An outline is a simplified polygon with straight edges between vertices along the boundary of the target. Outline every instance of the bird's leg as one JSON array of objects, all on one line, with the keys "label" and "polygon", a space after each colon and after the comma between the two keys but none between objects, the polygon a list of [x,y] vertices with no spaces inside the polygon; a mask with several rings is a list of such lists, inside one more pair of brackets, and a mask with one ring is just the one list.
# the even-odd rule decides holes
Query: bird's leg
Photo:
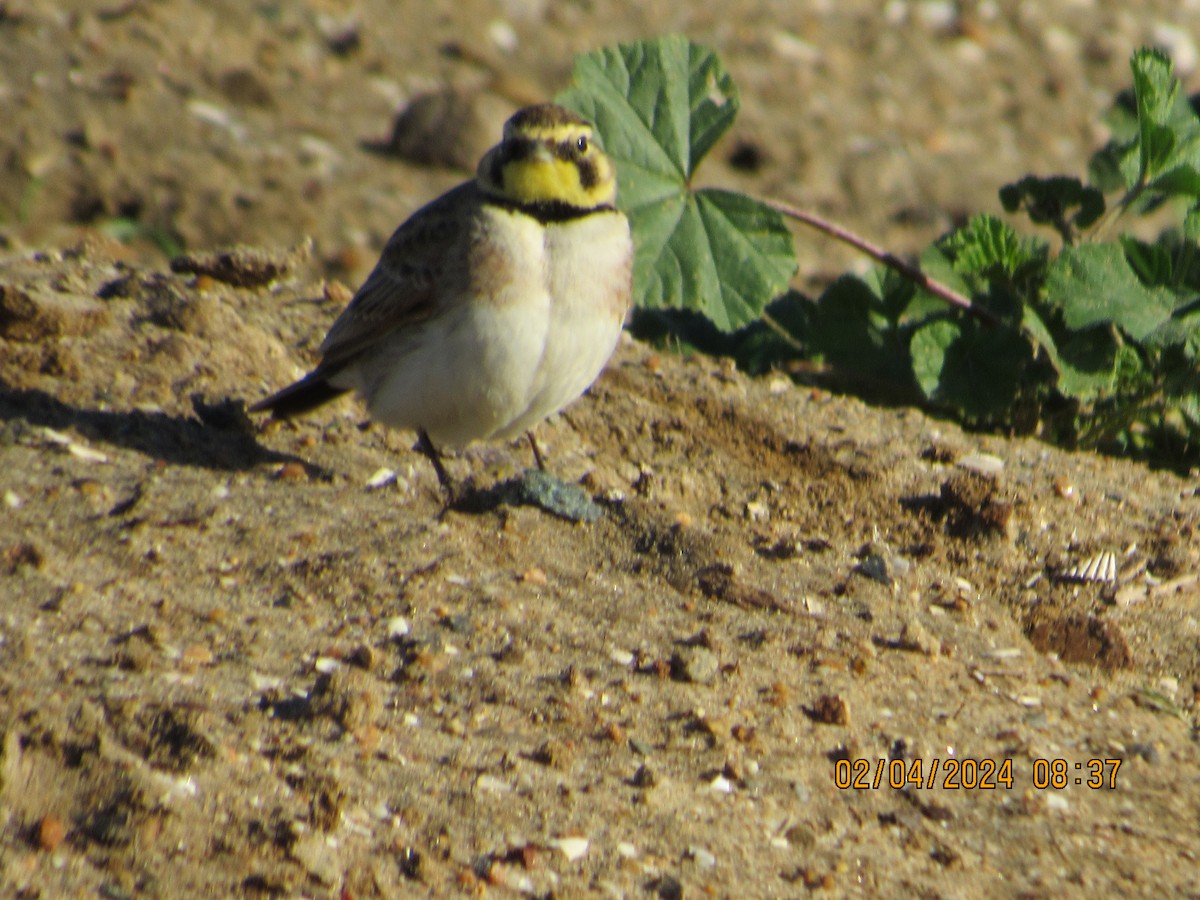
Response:
[{"label": "bird's leg", "polygon": [[424,429],[418,429],[417,433],[418,437],[415,448],[431,462],[441,486],[452,498],[454,494],[453,485],[447,473],[439,453],[428,436]]},{"label": "bird's leg", "polygon": [[526,433],[535,461],[539,470],[545,472],[546,468],[543,456],[532,429],[529,429]]}]

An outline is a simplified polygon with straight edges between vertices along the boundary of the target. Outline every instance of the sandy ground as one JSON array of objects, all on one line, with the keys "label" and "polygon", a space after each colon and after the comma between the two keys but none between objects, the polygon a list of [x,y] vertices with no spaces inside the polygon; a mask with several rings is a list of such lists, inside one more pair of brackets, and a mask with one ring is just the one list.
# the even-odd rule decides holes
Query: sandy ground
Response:
[{"label": "sandy ground", "polygon": [[[615,40],[680,30],[717,48],[742,88],[744,112],[704,179],[790,200],[839,219],[900,252],[915,250],[968,211],[997,209],[996,187],[1025,173],[1081,173],[1134,46],[1158,39],[1195,67],[1198,3],[788,4],[476,3],[51,3],[0,3],[0,532],[0,881],[16,896],[398,896],[464,893],[768,896],[963,896],[1194,895],[1200,794],[1195,733],[1200,672],[1200,478],[960,429],[912,410],[879,409],[775,376],[751,381],[720,360],[667,357],[627,339],[592,392],[539,431],[554,472],[594,496],[605,514],[589,525],[502,501],[493,488],[530,465],[525,445],[475,447],[449,461],[472,501],[448,511],[411,435],[365,426],[362,408],[348,399],[289,425],[247,418],[243,406],[296,376],[396,222],[463,174],[514,105],[563,87],[573,53]],[[455,89],[438,158],[418,164],[395,157],[392,115],[419,92]],[[819,285],[857,260],[801,233],[799,287]],[[1114,585],[1065,578],[1107,552],[1119,577]],[[171,272],[161,247],[193,250],[191,270]],[[263,247],[223,260],[206,252],[234,241]]]}]

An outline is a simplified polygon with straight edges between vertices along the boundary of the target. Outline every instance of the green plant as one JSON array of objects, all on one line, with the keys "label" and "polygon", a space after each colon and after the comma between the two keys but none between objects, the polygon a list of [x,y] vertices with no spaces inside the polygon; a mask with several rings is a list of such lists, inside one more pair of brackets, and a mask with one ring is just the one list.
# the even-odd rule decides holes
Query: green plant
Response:
[{"label": "green plant", "polygon": [[[1003,207],[1057,233],[1058,253],[1045,240],[1023,237],[995,216],[979,215],[928,247],[916,268],[828,223],[783,204],[690,185],[695,169],[737,115],[738,91],[714,54],[677,36],[601,50],[577,59],[574,86],[558,98],[596,122],[619,169],[622,205],[632,220],[637,248],[635,287],[641,333],[735,356],[752,371],[808,356],[864,389],[887,384],[891,401],[918,402],[956,416],[968,426],[1040,433],[1062,444],[1165,456],[1181,464],[1196,460],[1200,448],[1200,119],[1174,79],[1167,57],[1143,49],[1132,55],[1133,90],[1119,99],[1111,121],[1115,139],[1092,158],[1089,183],[1071,177],[1028,177],[1000,189]],[[862,277],[844,275],[813,301],[785,290],[796,264],[785,215],[849,241],[887,266]],[[1148,242],[1124,233],[1105,241],[1115,224],[1165,206],[1178,212],[1176,223]]]}]

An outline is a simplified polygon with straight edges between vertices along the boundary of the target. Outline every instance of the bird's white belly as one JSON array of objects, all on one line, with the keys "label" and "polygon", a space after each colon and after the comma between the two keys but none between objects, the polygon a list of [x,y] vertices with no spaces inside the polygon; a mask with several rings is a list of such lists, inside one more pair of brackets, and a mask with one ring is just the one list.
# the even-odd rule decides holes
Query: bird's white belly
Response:
[{"label": "bird's white belly", "polygon": [[629,302],[632,247],[627,221],[616,213],[602,213],[546,229],[547,284],[551,302],[545,347],[532,383],[526,408],[494,436],[502,438],[514,437],[575,400],[595,381],[614,351],[625,320]]},{"label": "bird's white belly", "polygon": [[437,447],[460,447],[473,441],[514,437],[577,398],[595,380],[614,350],[626,313],[632,252],[627,223],[616,214],[600,214],[544,229],[529,217],[497,210],[498,222],[492,232],[496,268],[504,273],[496,289],[452,298],[443,313],[390,337],[337,377],[336,384],[357,389],[368,402],[372,418],[390,427],[424,429]]},{"label": "bird's white belly", "polygon": [[544,295],[518,307],[460,307],[438,321],[412,330],[364,365],[361,392],[367,399],[373,419],[391,427],[424,429],[437,447],[461,447],[473,441],[493,437],[526,408],[537,361],[545,344],[548,298]]}]

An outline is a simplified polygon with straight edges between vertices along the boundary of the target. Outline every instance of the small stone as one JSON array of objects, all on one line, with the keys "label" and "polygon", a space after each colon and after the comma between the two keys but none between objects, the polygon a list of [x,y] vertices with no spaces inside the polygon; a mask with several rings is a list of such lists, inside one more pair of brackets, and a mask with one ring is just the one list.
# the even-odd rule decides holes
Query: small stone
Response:
[{"label": "small stone", "polygon": [[716,864],[716,858],[714,854],[707,850],[698,846],[692,845],[687,848],[686,855],[696,863],[697,868],[702,869],[708,869],[713,868]]},{"label": "small stone", "polygon": [[329,675],[322,675],[313,691],[312,706],[314,714],[326,716],[334,720],[346,731],[353,732],[373,724],[381,712],[383,703],[376,680],[365,672],[357,668],[339,667]]},{"label": "small stone", "polygon": [[306,243],[292,250],[274,251],[248,247],[242,247],[180,255],[171,260],[171,270],[177,274],[205,275],[217,281],[239,287],[249,288],[264,287],[287,275],[296,267],[306,262],[311,253],[311,246]]},{"label": "small stone", "polygon": [[65,823],[57,816],[53,814],[47,814],[39,821],[37,829],[37,844],[40,849],[46,852],[54,852],[64,841],[67,833]]},{"label": "small stone", "polygon": [[365,486],[369,490],[374,490],[396,482],[397,478],[397,473],[392,469],[385,467],[381,467],[374,472],[368,479]]},{"label": "small stone", "polygon": [[611,648],[609,652],[609,658],[615,663],[620,666],[626,667],[631,666],[634,662],[635,658],[632,652],[618,648]]},{"label": "small stone", "polygon": [[191,670],[204,666],[211,665],[214,660],[214,656],[211,650],[207,647],[203,645],[191,645],[184,650],[180,658],[181,665],[184,669]]},{"label": "small stone", "polygon": [[365,644],[361,644],[352,651],[346,660],[351,664],[367,671],[371,671],[375,666],[377,659],[377,655],[374,649],[369,645]]},{"label": "small stone", "polygon": [[92,333],[102,327],[109,318],[108,308],[89,297],[46,291],[27,292],[14,286],[0,285],[0,337],[10,340],[24,342],[37,342],[51,337]]},{"label": "small stone", "polygon": [[845,726],[849,724],[850,719],[848,702],[838,695],[821,695],[810,709],[806,710],[811,719],[819,723]]},{"label": "small stone", "polygon": [[282,465],[277,472],[276,476],[279,480],[292,481],[307,480],[307,471],[304,465],[299,462],[289,462]]},{"label": "small stone", "polygon": [[654,787],[660,782],[652,768],[644,764],[638,767],[631,780],[631,784],[635,787],[645,789]]},{"label": "small stone", "polygon": [[958,466],[978,474],[994,476],[1004,469],[1005,463],[1001,458],[990,454],[974,453],[962,457],[957,461]]},{"label": "small stone", "polygon": [[715,777],[708,785],[713,792],[728,794],[733,792],[734,786],[732,782],[722,774]]},{"label": "small stone", "polygon": [[481,156],[490,148],[493,135],[499,132],[500,125],[511,112],[511,107],[501,99],[486,92],[447,89],[416,95],[395,118],[390,138],[374,145],[372,149],[420,164],[465,170],[472,170]]},{"label": "small stone", "polygon": [[407,619],[402,616],[396,616],[387,620],[387,635],[390,640],[397,640],[406,636],[410,633],[411,627]]},{"label": "small stone", "polygon": [[535,468],[526,472],[513,486],[516,503],[534,506],[572,522],[595,522],[603,515],[603,509],[597,505],[580,485],[568,483]]},{"label": "small stone", "polygon": [[717,654],[705,647],[685,647],[673,655],[671,662],[671,674],[679,680],[706,685],[714,683],[719,673],[720,663]]},{"label": "small stone", "polygon": [[525,583],[544,587],[547,583],[547,577],[545,572],[541,569],[537,567],[532,567],[522,572],[521,580]]},{"label": "small stone", "polygon": [[324,885],[331,886],[341,882],[344,872],[341,861],[334,847],[326,835],[318,833],[310,833],[302,836],[292,844],[290,854],[311,876]]},{"label": "small stone", "polygon": [[920,652],[928,656],[935,657],[940,655],[940,644],[928,631],[925,627],[915,620],[911,620],[903,626],[897,643],[901,649]]},{"label": "small stone", "polygon": [[560,770],[568,768],[576,756],[578,749],[573,741],[565,741],[557,739],[548,739],[540,745],[532,755],[532,759],[540,764]]},{"label": "small stone", "polygon": [[33,569],[41,569],[45,561],[44,555],[37,546],[29,542],[20,542],[0,549],[0,573],[8,575],[16,574],[21,567],[27,566]]},{"label": "small stone", "polygon": [[568,861],[576,861],[587,854],[589,847],[589,842],[587,838],[575,836],[569,836],[551,840],[548,845],[552,848],[558,849]]},{"label": "small stone", "polygon": [[1047,809],[1061,812],[1067,812],[1070,808],[1070,804],[1066,797],[1058,793],[1052,791],[1045,794],[1045,803]]},{"label": "small stone", "polygon": [[507,794],[512,792],[513,786],[509,783],[503,780],[487,774],[482,774],[476,778],[474,785],[474,790],[478,793]]},{"label": "small stone", "polygon": [[766,503],[759,501],[752,501],[745,504],[745,518],[751,522],[760,523],[768,521],[770,517],[770,510]]},{"label": "small stone", "polygon": [[911,568],[909,561],[897,553],[884,542],[874,541],[863,547],[859,554],[862,561],[855,570],[876,581],[889,586],[907,575]]}]

